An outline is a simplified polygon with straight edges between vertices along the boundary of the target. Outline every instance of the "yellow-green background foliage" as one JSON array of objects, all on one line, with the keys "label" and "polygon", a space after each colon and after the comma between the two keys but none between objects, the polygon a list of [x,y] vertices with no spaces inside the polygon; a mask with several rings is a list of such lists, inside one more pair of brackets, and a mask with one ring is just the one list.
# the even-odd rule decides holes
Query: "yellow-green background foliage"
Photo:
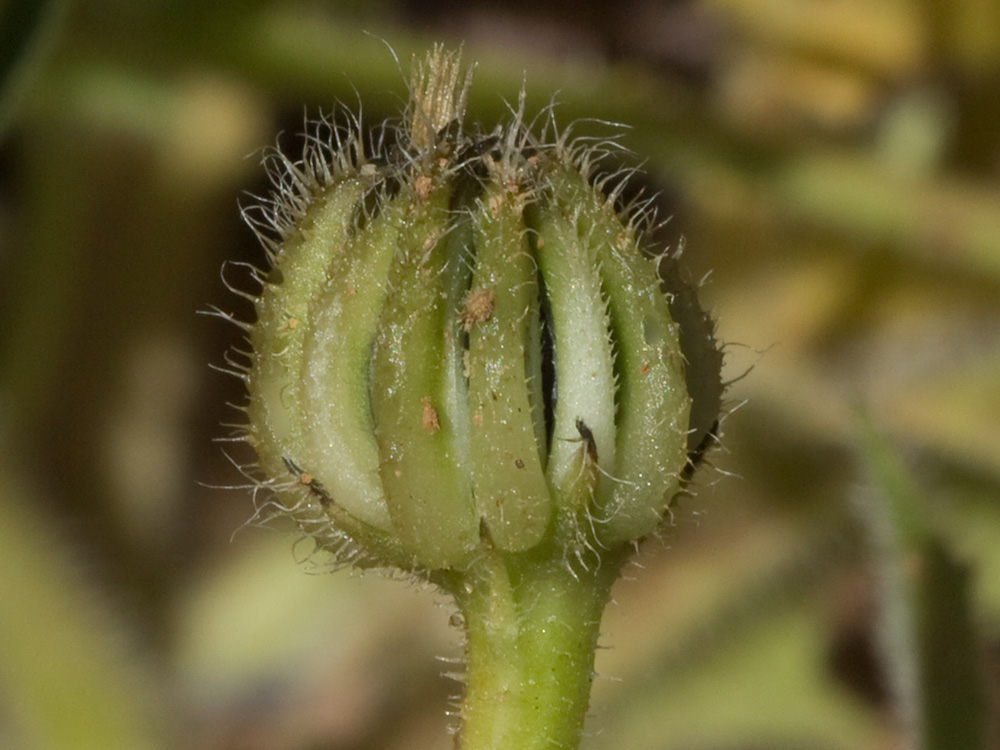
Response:
[{"label": "yellow-green background foliage", "polygon": [[[444,707],[459,686],[442,675],[461,651],[441,596],[377,576],[301,570],[310,550],[279,533],[241,526],[253,512],[249,492],[211,488],[242,483],[240,446],[210,442],[240,418],[241,383],[209,369],[240,336],[236,328],[195,313],[212,305],[250,315],[218,276],[223,260],[264,260],[237,208],[267,188],[257,161],[276,134],[292,153],[303,120],[342,102],[371,122],[397,113],[406,96],[400,67],[434,41],[465,42],[465,58],[479,61],[469,117],[494,122],[525,81],[530,112],[556,98],[560,122],[586,117],[630,125],[621,142],[644,159],[649,189],[661,191],[664,243],[687,243],[686,259],[719,323],[731,385],[722,443],[662,539],[647,543],[607,615],[585,748],[870,750],[893,747],[986,748],[984,717],[996,714],[1000,589],[1000,10],[995,0],[744,0],[478,3],[93,0],[72,4],[8,0],[0,6],[0,496],[0,746],[17,748],[410,749],[450,748]],[[227,281],[247,286],[234,267]]]}]

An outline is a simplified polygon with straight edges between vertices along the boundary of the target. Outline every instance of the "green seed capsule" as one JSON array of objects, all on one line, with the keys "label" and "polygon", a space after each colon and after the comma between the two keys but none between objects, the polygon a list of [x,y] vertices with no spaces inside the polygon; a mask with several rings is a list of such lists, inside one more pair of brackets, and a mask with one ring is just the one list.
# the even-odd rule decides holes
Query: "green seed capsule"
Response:
[{"label": "green seed capsule", "polygon": [[607,481],[602,481],[598,504],[603,521],[602,538],[608,544],[644,536],[659,520],[668,502],[680,490],[680,473],[685,461],[690,402],[684,382],[683,360],[678,335],[654,262],[639,251],[633,233],[620,222],[611,205],[594,191],[577,170],[563,169],[552,177],[559,203],[576,211],[579,229],[601,270],[602,289],[608,299],[612,336],[616,344],[616,367],[619,406],[616,416],[616,458]]},{"label": "green seed capsule", "polygon": [[[248,440],[256,448],[266,485],[307,534],[347,562],[401,567],[425,573],[470,569],[489,554],[589,566],[588,556],[616,550],[656,530],[688,474],[689,431],[702,440],[717,404],[700,404],[698,425],[691,424],[691,390],[719,397],[718,358],[710,340],[708,356],[688,357],[655,261],[644,251],[633,225],[587,177],[589,153],[568,143],[544,143],[529,132],[520,117],[488,134],[462,129],[467,83],[455,56],[436,51],[416,70],[404,128],[392,138],[393,148],[363,153],[361,136],[352,129],[335,130],[334,142],[313,148],[299,165],[285,160],[280,186],[292,195],[279,197],[268,220],[281,235],[270,243],[273,268],[256,306],[258,321],[252,328]],[[705,388],[692,388],[689,361],[716,363]],[[682,306],[687,314],[694,296],[685,293]]]},{"label": "green seed capsule", "polygon": [[[540,270],[545,285],[554,341],[554,364],[557,395],[547,475],[557,494],[566,499],[579,494],[582,488],[587,497],[593,489],[580,484],[585,479],[580,469],[581,446],[605,473],[613,470],[615,458],[615,387],[613,350],[610,336],[607,302],[603,293],[599,266],[593,247],[587,240],[577,207],[554,200],[551,195],[543,195],[541,199],[527,208],[529,224],[534,231],[535,245]],[[581,426],[587,434],[587,439],[581,438]]]},{"label": "green seed capsule", "polygon": [[454,316],[449,308],[444,279],[448,273],[449,188],[444,179],[423,175],[417,176],[397,248],[398,255],[389,277],[390,293],[381,319],[372,362],[372,406],[381,461],[381,472],[395,534],[420,563],[428,568],[451,567],[470,558],[478,540],[479,524],[472,505],[468,467],[459,459],[465,422],[447,408],[457,367],[446,341],[455,335]]},{"label": "green seed capsule", "polygon": [[397,200],[385,200],[386,205],[370,220],[365,228],[351,235],[342,254],[334,258],[329,267],[329,279],[311,302],[311,325],[305,340],[301,393],[303,412],[309,416],[311,427],[306,433],[301,461],[324,478],[324,487],[349,514],[384,531],[391,531],[392,525],[379,470],[379,455],[368,397],[370,354],[388,288],[388,278],[406,207]]},{"label": "green seed capsule", "polygon": [[475,272],[463,308],[463,324],[469,335],[468,369],[472,482],[477,508],[496,546],[513,552],[532,548],[544,537],[552,515],[549,487],[546,480],[530,394],[531,387],[527,346],[532,342],[529,333],[538,317],[538,284],[522,214],[524,199],[513,183],[493,182],[487,186],[473,217],[475,228]]},{"label": "green seed capsule", "polygon": [[301,399],[303,342],[310,329],[310,302],[314,291],[325,283],[328,266],[343,248],[354,227],[354,211],[364,192],[362,181],[353,178],[341,181],[333,187],[325,198],[314,203],[282,244],[267,284],[256,305],[258,320],[252,331],[253,364],[249,376],[251,398],[248,407],[252,436],[263,470],[274,477],[285,471],[284,458],[291,458],[297,465],[302,454],[307,427]]}]

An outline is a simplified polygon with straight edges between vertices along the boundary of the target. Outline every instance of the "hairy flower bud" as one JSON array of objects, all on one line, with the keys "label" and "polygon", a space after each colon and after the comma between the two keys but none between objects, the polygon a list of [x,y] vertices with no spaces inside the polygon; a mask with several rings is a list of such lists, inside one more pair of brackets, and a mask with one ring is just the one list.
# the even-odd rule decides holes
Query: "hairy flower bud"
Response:
[{"label": "hairy flower bud", "polygon": [[[323,546],[347,561],[422,571],[463,570],[487,549],[573,561],[623,546],[656,530],[688,475],[693,455],[711,434],[720,399],[719,363],[709,323],[682,285],[665,286],[662,258],[643,248],[642,213],[619,212],[621,184],[607,196],[594,174],[595,150],[556,134],[550,142],[530,131],[520,115],[490,133],[466,131],[463,121],[468,80],[456,55],[437,49],[415,68],[404,126],[365,141],[358,125],[325,124],[329,138],[314,137],[301,162],[273,155],[278,194],[263,210],[263,235],[271,266],[255,304],[258,321],[249,328],[247,435],[278,506]],[[681,318],[699,331],[687,344],[701,353],[682,351]],[[699,392],[698,422],[693,424],[690,392]]]}]

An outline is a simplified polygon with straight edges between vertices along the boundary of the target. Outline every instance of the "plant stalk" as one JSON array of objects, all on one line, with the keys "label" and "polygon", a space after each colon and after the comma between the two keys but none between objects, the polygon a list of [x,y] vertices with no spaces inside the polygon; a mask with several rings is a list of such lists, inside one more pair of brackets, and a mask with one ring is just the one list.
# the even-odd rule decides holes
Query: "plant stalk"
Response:
[{"label": "plant stalk", "polygon": [[587,571],[557,558],[540,561],[537,555],[503,555],[493,552],[484,557],[466,574],[444,585],[455,597],[464,619],[467,637],[465,687],[457,745],[462,750],[574,750],[579,744],[589,701],[601,616],[625,556],[607,555]]}]

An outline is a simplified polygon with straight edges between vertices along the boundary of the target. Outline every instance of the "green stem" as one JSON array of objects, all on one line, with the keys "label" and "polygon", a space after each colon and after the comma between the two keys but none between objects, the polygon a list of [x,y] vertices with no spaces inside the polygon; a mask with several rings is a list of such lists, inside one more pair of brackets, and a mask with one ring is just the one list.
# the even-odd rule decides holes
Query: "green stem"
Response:
[{"label": "green stem", "polygon": [[464,617],[467,637],[465,684],[458,746],[463,750],[532,750],[536,748],[572,750],[578,746],[588,705],[601,616],[621,566],[620,556],[608,555],[597,570],[571,570],[563,560],[540,561],[537,556],[502,555],[493,553],[480,560],[472,570],[446,587],[452,592]]}]

